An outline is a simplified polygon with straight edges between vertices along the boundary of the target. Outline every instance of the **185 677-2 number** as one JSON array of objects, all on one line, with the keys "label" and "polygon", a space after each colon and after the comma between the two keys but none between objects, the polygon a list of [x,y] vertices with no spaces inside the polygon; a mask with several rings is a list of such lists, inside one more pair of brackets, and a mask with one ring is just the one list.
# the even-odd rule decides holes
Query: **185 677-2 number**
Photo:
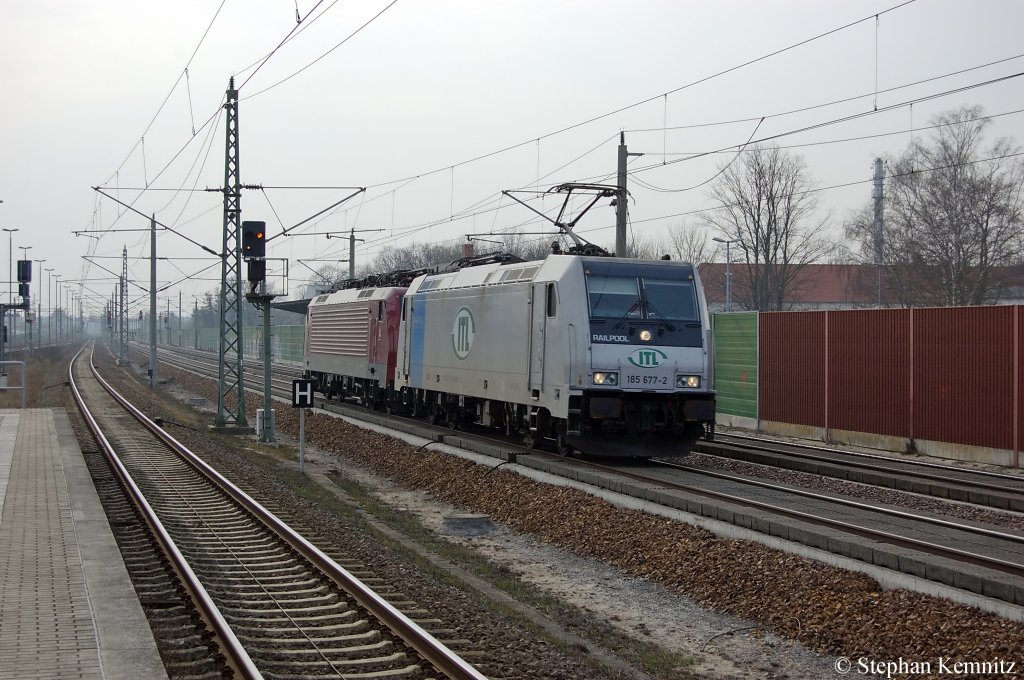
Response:
[{"label": "185 677-2 number", "polygon": [[626,384],[655,385],[668,385],[668,378],[665,376],[643,375],[626,375]]}]

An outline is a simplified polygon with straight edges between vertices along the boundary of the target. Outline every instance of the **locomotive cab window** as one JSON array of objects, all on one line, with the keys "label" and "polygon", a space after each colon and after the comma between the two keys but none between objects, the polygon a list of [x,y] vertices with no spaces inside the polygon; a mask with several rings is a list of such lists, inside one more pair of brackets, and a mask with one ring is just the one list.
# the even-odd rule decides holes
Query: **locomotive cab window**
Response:
[{"label": "locomotive cab window", "polygon": [[644,291],[647,304],[646,315],[650,319],[692,320],[698,318],[698,310],[695,285],[694,280],[675,280],[655,279],[646,276],[643,280]]},{"label": "locomotive cab window", "polygon": [[554,283],[548,283],[546,287],[546,316],[549,318],[554,318],[557,313],[557,295],[556,288]]},{"label": "locomotive cab window", "polygon": [[384,301],[378,301],[377,306],[377,320],[379,321],[383,320],[384,316]]},{"label": "locomotive cab window", "polygon": [[596,275],[589,275],[587,279],[587,284],[590,313],[591,317],[607,317],[618,318],[622,317],[639,318],[641,314],[640,296],[638,280],[634,277],[627,277]]}]

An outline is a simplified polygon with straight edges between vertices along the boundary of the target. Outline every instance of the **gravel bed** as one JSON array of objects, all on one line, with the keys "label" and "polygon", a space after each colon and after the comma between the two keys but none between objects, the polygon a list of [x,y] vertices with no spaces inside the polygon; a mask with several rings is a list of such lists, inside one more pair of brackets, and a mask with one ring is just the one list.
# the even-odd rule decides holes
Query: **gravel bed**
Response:
[{"label": "gravel bed", "polygon": [[[319,412],[306,416],[306,443],[327,451],[338,451],[405,488],[426,492],[433,499],[467,510],[486,513],[518,534],[529,534],[555,548],[606,564],[724,614],[738,616],[782,638],[796,641],[823,654],[882,661],[902,659],[932,662],[1014,660],[1021,666],[1020,642],[1024,625],[939,598],[901,590],[882,590],[873,579],[752,543],[720,538],[704,530],[637,511],[618,508],[578,490],[541,484],[502,469],[491,472],[473,463],[428,450],[420,451],[388,436],[368,431]],[[215,392],[208,381],[178,372],[179,379],[188,389],[213,399]],[[297,434],[297,414],[284,406],[277,413],[278,432]]]},{"label": "gravel bed", "polygon": [[[168,405],[162,389],[154,394],[136,379],[126,379],[122,371],[107,365],[101,369],[105,377],[134,404],[149,415],[159,415],[190,427],[173,427],[172,434],[244,490],[308,536],[325,552],[347,563],[356,562],[365,570],[440,620],[442,628],[455,631],[454,637],[469,640],[470,660],[491,678],[529,678],[558,680],[580,678],[620,680],[643,675],[633,670],[611,670],[594,664],[585,654],[559,645],[531,632],[519,621],[500,616],[488,610],[463,589],[442,582],[410,561],[409,557],[392,552],[366,527],[328,510],[310,498],[299,494],[283,479],[286,475],[295,480],[294,465],[283,465],[281,460],[259,454],[253,439],[211,436],[201,428],[210,423],[189,422],[182,404]],[[202,389],[192,390],[216,403],[216,389],[204,380]],[[250,414],[263,400],[247,394]],[[278,427],[292,414],[278,410]],[[162,378],[176,371],[168,367],[160,367]],[[664,677],[696,677],[681,669],[681,673]]]},{"label": "gravel bed", "polygon": [[1017,530],[1024,531],[1024,515],[949,500],[806,473],[700,453],[691,453],[685,460],[685,465],[698,469],[705,469],[732,473],[787,484],[805,489],[829,492],[913,510],[938,514],[959,519]]}]

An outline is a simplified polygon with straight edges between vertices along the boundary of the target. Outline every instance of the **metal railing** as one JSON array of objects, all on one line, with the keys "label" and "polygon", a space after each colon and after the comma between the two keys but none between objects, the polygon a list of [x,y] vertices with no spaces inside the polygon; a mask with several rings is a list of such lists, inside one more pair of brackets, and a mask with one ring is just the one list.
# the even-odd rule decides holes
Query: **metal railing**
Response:
[{"label": "metal railing", "polygon": [[27,391],[26,376],[26,362],[22,361],[6,360],[0,362],[0,367],[4,367],[8,365],[20,365],[21,369],[21,382],[20,386],[8,386],[6,382],[6,370],[1,368],[0,381],[3,385],[0,385],[0,390],[21,390],[21,409],[26,409],[26,395]]}]

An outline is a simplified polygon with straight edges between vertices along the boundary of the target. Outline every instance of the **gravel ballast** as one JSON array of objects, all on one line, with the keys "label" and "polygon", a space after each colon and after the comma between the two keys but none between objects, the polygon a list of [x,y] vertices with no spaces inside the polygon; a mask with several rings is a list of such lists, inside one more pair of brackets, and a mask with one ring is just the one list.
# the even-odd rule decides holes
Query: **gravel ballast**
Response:
[{"label": "gravel ballast", "polygon": [[[428,450],[422,451],[386,435],[362,429],[331,416],[316,412],[306,415],[307,445],[342,455],[406,489],[420,491],[459,510],[485,513],[517,535],[531,535],[551,547],[607,565],[723,614],[737,616],[770,633],[800,643],[833,659],[839,656],[881,663],[902,659],[930,663],[938,675],[938,663],[1020,661],[1019,643],[1024,625],[937,598],[900,590],[883,591],[868,577],[747,542],[720,538],[704,530],[638,511],[622,509],[580,491],[538,483],[502,469],[492,471],[470,462]],[[188,373],[173,371],[182,387],[213,400],[217,393],[212,383]],[[297,437],[297,413],[285,406],[277,411],[277,431]],[[260,399],[250,394],[253,412]]]}]

